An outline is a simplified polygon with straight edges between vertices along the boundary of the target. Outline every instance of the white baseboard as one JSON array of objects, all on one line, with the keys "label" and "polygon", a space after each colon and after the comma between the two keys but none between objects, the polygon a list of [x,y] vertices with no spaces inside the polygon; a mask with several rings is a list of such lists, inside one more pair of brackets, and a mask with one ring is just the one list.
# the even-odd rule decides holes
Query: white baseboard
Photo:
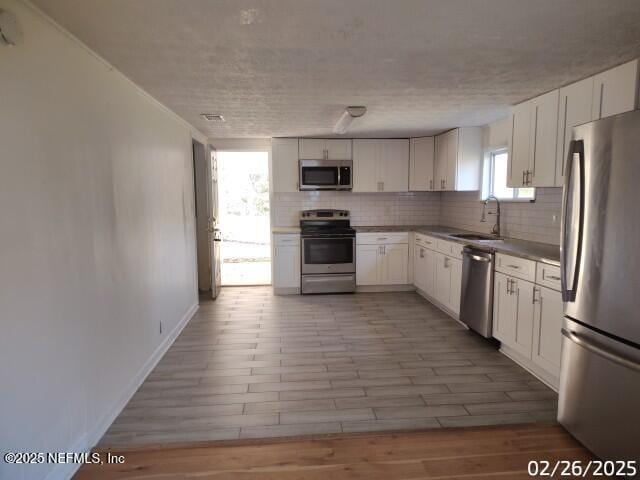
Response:
[{"label": "white baseboard", "polygon": [[[188,322],[199,308],[199,304],[194,304],[188,310],[173,329],[156,349],[123,391],[114,405],[97,423],[93,429],[77,441],[68,451],[75,452],[88,452],[96,445],[141,385],[176,339]],[[58,464],[46,475],[45,480],[55,480],[70,479],[83,464]]]},{"label": "white baseboard", "polygon": [[416,292],[426,300],[428,301],[448,315],[454,320],[466,329],[469,330],[468,326],[459,320],[459,316],[442,304],[422,290],[416,287]]},{"label": "white baseboard", "polygon": [[411,291],[415,291],[415,287],[412,285],[406,284],[408,285],[366,285],[356,286],[356,292],[361,292],[365,293],[370,292],[394,292]]},{"label": "white baseboard", "polygon": [[544,370],[527,358],[515,350],[501,343],[500,352],[521,366],[530,373],[557,393],[559,385],[559,378]]},{"label": "white baseboard", "polygon": [[291,295],[300,294],[300,288],[298,287],[273,287],[273,291],[275,295]]}]

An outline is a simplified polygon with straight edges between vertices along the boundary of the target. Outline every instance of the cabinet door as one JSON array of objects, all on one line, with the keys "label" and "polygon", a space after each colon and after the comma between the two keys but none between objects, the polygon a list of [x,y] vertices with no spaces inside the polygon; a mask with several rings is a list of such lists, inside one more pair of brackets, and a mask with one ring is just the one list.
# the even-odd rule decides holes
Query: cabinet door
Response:
[{"label": "cabinet door", "polygon": [[299,159],[308,159],[317,160],[325,158],[325,139],[299,139]]},{"label": "cabinet door", "polygon": [[436,253],[435,282],[435,287],[434,298],[447,307],[450,303],[451,279],[450,258],[440,253]]},{"label": "cabinet door", "polygon": [[378,140],[360,139],[353,140],[353,192],[375,192],[379,191],[377,166],[378,156]]},{"label": "cabinet door", "polygon": [[424,247],[421,247],[415,244],[414,249],[413,264],[414,284],[419,290],[425,291],[426,282],[425,281],[425,259],[425,251]]},{"label": "cabinet door", "polygon": [[636,109],[637,100],[638,78],[638,60],[634,60],[596,75],[594,77],[592,109],[592,119],[595,120],[622,113]]},{"label": "cabinet door", "polygon": [[512,347],[527,358],[531,358],[533,334],[534,305],[533,300],[534,284],[524,280],[513,278],[513,289],[517,298],[517,308],[515,338]]},{"label": "cabinet door", "polygon": [[381,184],[381,191],[388,192],[408,192],[409,160],[409,141],[406,139],[388,139],[386,140],[380,140],[378,145],[379,149],[378,166],[378,180]]},{"label": "cabinet door", "polygon": [[272,168],[271,172],[272,178],[272,188],[274,193],[285,192],[295,192],[299,191],[298,178],[299,171],[298,166],[298,139],[272,139]]},{"label": "cabinet door", "polygon": [[449,261],[451,274],[450,275],[450,296],[449,307],[454,313],[458,315],[460,311],[460,305],[462,273],[462,261],[460,260],[451,258]]},{"label": "cabinet door", "polygon": [[541,187],[551,187],[555,185],[557,128],[558,123],[558,106],[559,90],[554,90],[532,100],[532,115],[533,129],[532,136],[533,150],[530,156],[529,168],[531,175],[529,176],[530,186]]},{"label": "cabinet door", "polygon": [[434,142],[435,165],[434,168],[434,190],[444,190],[444,182],[446,177],[447,171],[448,151],[447,153],[448,144],[446,134],[436,135]]},{"label": "cabinet door", "polygon": [[435,281],[437,257],[437,253],[434,251],[425,248],[424,259],[424,272],[423,276],[424,284],[424,292],[428,295],[435,298]]},{"label": "cabinet door", "polygon": [[383,246],[383,263],[382,261],[383,269],[381,283],[388,285],[402,285],[407,284],[408,254],[408,244],[388,244]]},{"label": "cabinet door", "polygon": [[300,249],[299,245],[293,246],[280,246],[276,245],[274,248],[273,269],[273,283],[275,288],[295,288],[300,286]]},{"label": "cabinet door", "polygon": [[558,378],[560,371],[561,349],[562,338],[561,330],[563,315],[563,306],[561,293],[544,287],[536,286],[536,298],[534,308],[534,316],[532,360],[538,365]]},{"label": "cabinet door", "polygon": [[458,160],[458,149],[459,131],[457,128],[446,133],[445,135],[447,147],[447,158],[444,178],[443,189],[452,191],[456,189],[456,172]]},{"label": "cabinet door", "polygon": [[558,119],[558,130],[555,185],[562,187],[564,184],[564,174],[569,145],[572,133],[572,127],[591,121],[592,109],[592,96],[594,81],[593,77],[588,78],[567,86],[560,89],[559,94]]},{"label": "cabinet door", "polygon": [[515,342],[515,338],[517,311],[517,297],[511,291],[511,283],[513,279],[499,272],[495,272],[494,277],[494,295],[493,318],[493,336],[508,346],[513,346]]},{"label": "cabinet door", "polygon": [[434,190],[434,137],[423,137],[419,138],[411,138],[410,143],[409,186],[409,191],[430,191]]},{"label": "cabinet door", "polygon": [[524,172],[528,169],[530,149],[531,113],[531,102],[525,102],[513,107],[512,116],[512,135],[509,147],[510,152],[509,157],[509,169],[507,185],[510,187],[520,187],[524,185]]},{"label": "cabinet door", "polygon": [[381,246],[377,245],[356,245],[356,285],[379,285],[381,276],[380,268]]},{"label": "cabinet door", "polygon": [[325,148],[327,151],[327,155],[329,160],[352,160],[352,141],[345,139],[327,139],[325,142]]}]

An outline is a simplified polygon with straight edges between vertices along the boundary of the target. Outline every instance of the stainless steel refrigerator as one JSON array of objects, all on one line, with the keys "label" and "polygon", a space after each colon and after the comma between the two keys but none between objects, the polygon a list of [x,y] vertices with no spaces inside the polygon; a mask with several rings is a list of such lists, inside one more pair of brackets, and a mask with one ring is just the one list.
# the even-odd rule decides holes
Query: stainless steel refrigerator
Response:
[{"label": "stainless steel refrigerator", "polygon": [[563,336],[558,420],[567,430],[596,455],[607,460],[640,460],[640,111],[634,111],[579,126],[574,129],[566,166],[561,243],[562,283],[565,316],[562,331]]}]

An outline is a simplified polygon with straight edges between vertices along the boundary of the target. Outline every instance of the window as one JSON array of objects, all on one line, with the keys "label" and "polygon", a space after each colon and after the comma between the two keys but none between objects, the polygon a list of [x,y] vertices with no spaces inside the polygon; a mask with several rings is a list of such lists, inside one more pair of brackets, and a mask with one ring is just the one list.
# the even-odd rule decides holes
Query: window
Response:
[{"label": "window", "polygon": [[485,158],[483,169],[483,182],[481,196],[482,201],[492,195],[501,200],[512,201],[535,201],[535,188],[511,188],[507,186],[508,162],[508,149],[501,149],[489,152]]}]

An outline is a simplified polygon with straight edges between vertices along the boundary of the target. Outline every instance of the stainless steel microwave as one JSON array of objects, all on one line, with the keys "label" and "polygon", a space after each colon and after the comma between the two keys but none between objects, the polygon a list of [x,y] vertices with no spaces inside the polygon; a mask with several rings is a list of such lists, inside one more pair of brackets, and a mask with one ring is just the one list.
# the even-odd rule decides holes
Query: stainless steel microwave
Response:
[{"label": "stainless steel microwave", "polygon": [[350,160],[299,160],[299,190],[352,190],[352,170],[353,162]]}]

